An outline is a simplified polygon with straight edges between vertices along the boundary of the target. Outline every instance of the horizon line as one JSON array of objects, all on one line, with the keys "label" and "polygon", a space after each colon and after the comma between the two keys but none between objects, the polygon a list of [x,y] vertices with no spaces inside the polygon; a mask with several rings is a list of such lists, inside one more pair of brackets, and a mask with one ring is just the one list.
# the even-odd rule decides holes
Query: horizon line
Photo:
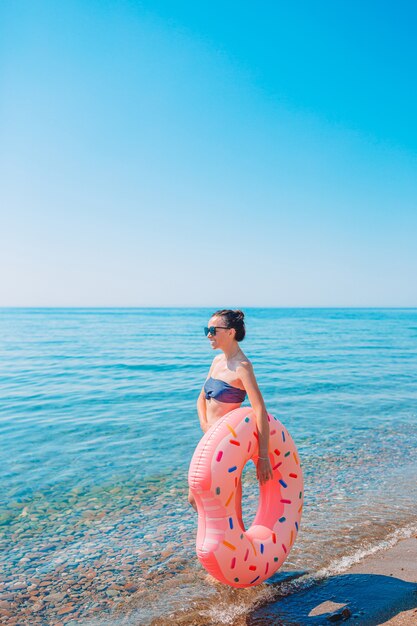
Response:
[{"label": "horizon line", "polygon": [[[136,305],[128,306],[124,305],[102,306],[96,306],[92,305],[86,306],[69,305],[71,306],[59,305],[42,305],[38,306],[20,305],[0,305],[0,310],[15,309],[104,309],[108,310],[115,309],[213,309],[217,306],[203,305],[195,305],[191,306],[183,305],[179,306],[173,305]],[[240,309],[369,309],[403,309],[416,310],[417,306],[359,306],[351,305],[341,306],[313,305],[281,306],[243,305]]]}]

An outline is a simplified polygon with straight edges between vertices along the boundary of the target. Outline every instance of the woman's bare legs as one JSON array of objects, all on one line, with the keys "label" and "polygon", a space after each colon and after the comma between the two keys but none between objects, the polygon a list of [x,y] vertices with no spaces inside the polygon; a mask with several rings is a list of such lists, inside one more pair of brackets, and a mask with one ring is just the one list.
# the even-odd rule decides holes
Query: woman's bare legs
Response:
[{"label": "woman's bare legs", "polygon": [[191,489],[189,489],[188,496],[188,502],[192,505],[195,510],[196,512],[197,510],[197,508],[195,500],[192,494]]}]

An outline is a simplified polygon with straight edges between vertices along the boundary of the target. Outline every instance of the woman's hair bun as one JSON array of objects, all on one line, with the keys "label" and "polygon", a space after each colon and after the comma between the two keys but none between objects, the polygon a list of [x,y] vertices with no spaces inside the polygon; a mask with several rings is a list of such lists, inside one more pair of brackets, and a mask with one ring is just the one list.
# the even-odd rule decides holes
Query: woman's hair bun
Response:
[{"label": "woman's hair bun", "polygon": [[236,341],[242,341],[245,336],[245,330],[244,315],[243,311],[239,310],[222,309],[215,312],[212,316],[222,316],[225,320],[228,328],[233,328],[236,330],[235,337]]}]

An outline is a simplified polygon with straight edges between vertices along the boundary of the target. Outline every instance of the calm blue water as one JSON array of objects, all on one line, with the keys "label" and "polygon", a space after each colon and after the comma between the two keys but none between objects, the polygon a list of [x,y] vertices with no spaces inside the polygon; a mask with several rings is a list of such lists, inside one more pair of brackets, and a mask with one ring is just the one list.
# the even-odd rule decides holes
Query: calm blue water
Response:
[{"label": "calm blue water", "polygon": [[[0,309],[0,476],[1,494],[0,521],[4,548],[0,564],[7,581],[48,576],[55,590],[61,590],[58,573],[78,566],[97,570],[94,601],[78,582],[79,619],[101,612],[103,618],[115,606],[131,609],[139,623],[162,619],[192,600],[205,616],[201,623],[224,623],[243,598],[208,586],[194,552],[196,519],[187,502],[187,472],[191,457],[201,435],[195,404],[214,354],[202,330],[213,309]],[[268,410],[286,425],[297,445],[305,477],[305,506],[301,530],[284,570],[322,571],[383,540],[398,529],[410,529],[415,522],[417,425],[417,309],[256,309],[246,308],[247,336],[241,346],[252,362]],[[245,476],[244,517],[249,526],[257,505],[257,483],[249,469]],[[120,586],[134,579],[139,589],[134,593],[107,596],[109,570]],[[247,595],[248,606],[265,592],[258,588]],[[46,603],[44,616],[54,607]]]}]

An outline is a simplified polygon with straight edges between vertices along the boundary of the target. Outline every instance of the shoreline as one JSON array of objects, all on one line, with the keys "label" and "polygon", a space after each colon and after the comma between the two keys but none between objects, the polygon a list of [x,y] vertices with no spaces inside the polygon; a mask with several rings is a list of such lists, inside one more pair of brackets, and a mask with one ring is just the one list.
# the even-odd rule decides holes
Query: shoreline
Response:
[{"label": "shoreline", "polygon": [[289,624],[295,623],[299,626],[326,625],[335,622],[343,622],[365,626],[417,626],[417,534],[411,537],[400,539],[396,544],[364,558],[339,574],[327,576],[305,589],[254,610],[249,617],[247,624],[261,624],[265,626],[276,623]]},{"label": "shoreline", "polygon": [[381,617],[386,620],[381,624],[389,624],[393,626],[410,626],[417,623],[417,534],[407,539],[402,539],[395,545],[374,555],[365,558],[364,561],[351,567],[345,574],[365,574],[377,576],[391,577],[393,581],[399,581],[396,589],[392,586],[393,593],[390,598],[385,598],[386,602],[379,602],[365,608],[365,614],[373,615],[378,611]]}]

